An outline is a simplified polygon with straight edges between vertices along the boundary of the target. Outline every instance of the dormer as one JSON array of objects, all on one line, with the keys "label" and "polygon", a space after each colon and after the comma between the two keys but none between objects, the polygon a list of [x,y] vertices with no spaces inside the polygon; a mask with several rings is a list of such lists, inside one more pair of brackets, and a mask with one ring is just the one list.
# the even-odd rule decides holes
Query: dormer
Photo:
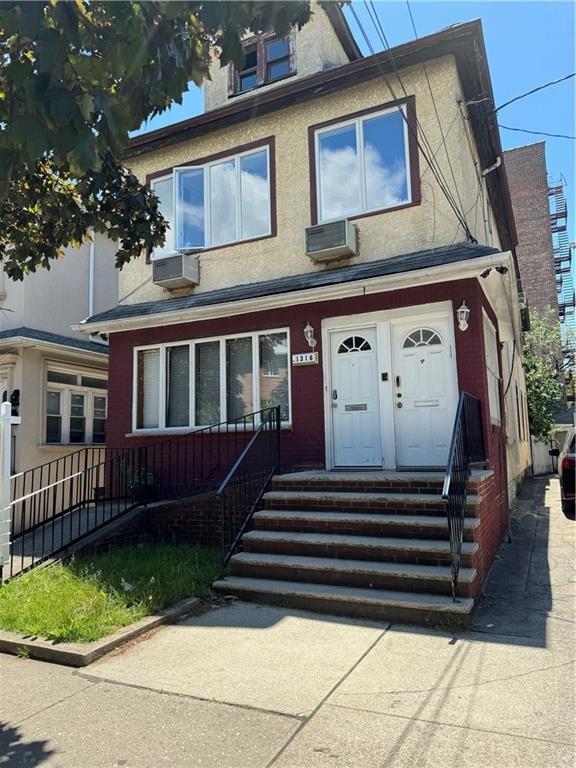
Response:
[{"label": "dormer", "polygon": [[300,30],[294,29],[287,37],[280,39],[272,32],[246,36],[243,42],[245,57],[244,66],[239,70],[232,64],[221,67],[216,55],[211,68],[212,80],[205,83],[205,110],[209,111],[226,105],[249,94],[283,85],[289,80],[306,77],[361,58],[361,54],[355,42],[338,1],[321,6],[314,1],[312,19]]}]

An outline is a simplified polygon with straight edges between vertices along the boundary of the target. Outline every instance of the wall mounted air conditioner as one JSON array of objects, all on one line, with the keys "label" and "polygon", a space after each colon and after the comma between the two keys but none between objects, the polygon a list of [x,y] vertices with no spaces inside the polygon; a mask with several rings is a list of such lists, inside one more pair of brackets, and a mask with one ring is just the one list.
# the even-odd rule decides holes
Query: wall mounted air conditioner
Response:
[{"label": "wall mounted air conditioner", "polygon": [[153,283],[168,289],[172,289],[198,285],[199,281],[199,264],[197,255],[186,253],[182,253],[166,258],[152,261],[153,271]]},{"label": "wall mounted air conditioner", "polygon": [[357,241],[357,229],[349,220],[344,219],[324,224],[312,226],[306,229],[306,253],[313,261],[324,262],[356,255],[358,250]]}]

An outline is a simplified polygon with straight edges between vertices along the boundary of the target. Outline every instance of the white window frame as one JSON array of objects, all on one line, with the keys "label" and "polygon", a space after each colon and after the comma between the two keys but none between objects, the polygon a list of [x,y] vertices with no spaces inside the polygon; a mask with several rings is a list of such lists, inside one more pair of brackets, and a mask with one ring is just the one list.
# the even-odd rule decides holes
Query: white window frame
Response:
[{"label": "white window frame", "polygon": [[[373,112],[316,129],[314,139],[316,190],[316,216],[318,224],[326,223],[344,218],[351,218],[411,204],[412,200],[412,186],[409,138],[407,123],[408,117],[407,103]],[[407,197],[405,201],[385,207],[368,208],[366,203],[367,195],[366,175],[364,157],[364,138],[362,128],[364,122],[399,111],[403,113],[404,148],[407,185]],[[359,178],[360,200],[360,207],[355,213],[349,213],[330,219],[324,219],[322,215],[322,186],[320,158],[320,137],[324,134],[350,126],[355,126]]]},{"label": "white window frame", "polygon": [[[496,329],[485,312],[483,310],[483,325],[486,373],[489,399],[490,420],[492,424],[500,426],[501,422],[500,381],[501,381],[498,348],[498,338]],[[495,357],[493,362],[496,367],[494,371],[491,366],[491,359],[490,346],[492,343],[494,348],[493,352]]]},{"label": "white window frame", "polygon": [[[151,260],[163,259],[184,252],[194,252],[211,249],[272,236],[272,207],[274,203],[272,195],[270,151],[270,143],[264,143],[248,150],[224,156],[204,164],[197,164],[174,167],[171,173],[151,180],[151,185],[172,177],[173,201],[173,219],[170,223],[174,238],[174,251],[170,253],[158,254],[151,253]],[[241,232],[242,220],[241,172],[240,168],[241,158],[261,153],[266,152],[266,161],[268,188],[268,227],[266,231],[257,235],[250,235],[243,238]],[[211,168],[231,160],[235,160],[236,192],[235,206],[236,226],[236,238],[223,242],[213,243],[211,229],[211,208],[210,204],[211,178]],[[204,236],[205,240],[204,245],[192,248],[178,248],[178,241],[180,228],[181,210],[178,199],[178,174],[195,170],[203,171]]]},{"label": "white window frame", "polygon": [[[91,445],[104,446],[105,443],[93,443],[94,397],[101,397],[105,398],[106,408],[105,418],[107,421],[108,401],[108,389],[95,389],[81,385],[81,377],[92,377],[107,382],[107,376],[103,375],[101,371],[96,371],[88,369],[81,369],[48,363],[45,368],[45,387],[43,429],[43,444],[49,446],[67,445],[78,446]],[[85,441],[81,442],[70,442],[71,394],[84,394]],[[47,418],[48,392],[60,392],[60,402],[61,438],[59,442],[48,442]],[[48,381],[48,374],[51,371],[77,376],[76,384],[61,383]]]},{"label": "white window frame", "polygon": [[179,253],[175,246],[176,241],[175,220],[175,214],[174,201],[176,196],[174,178],[172,173],[167,173],[162,176],[152,179],[150,183],[151,190],[155,195],[154,188],[157,183],[171,179],[172,181],[173,207],[173,221],[170,222],[170,229],[173,240],[173,249],[163,253],[158,251],[158,249],[153,249],[150,253],[150,259],[151,261],[169,258],[178,255]]},{"label": "white window frame", "polygon": [[[195,350],[196,344],[219,341],[220,373],[220,423],[227,421],[226,384],[226,341],[231,339],[252,338],[253,390],[252,412],[260,412],[260,360],[258,340],[260,336],[286,333],[287,345],[288,414],[288,419],[281,422],[281,426],[286,428],[292,425],[291,355],[290,329],[285,327],[249,332],[198,338],[164,343],[138,346],[133,348],[132,422],[132,432],[139,434],[147,434],[189,432],[208,427],[210,424],[195,424],[195,403],[196,359]],[[189,417],[190,425],[175,427],[166,426],[167,384],[166,365],[168,348],[189,345]],[[159,428],[141,428],[137,426],[138,399],[138,352],[147,350],[159,350],[160,356],[159,407],[158,422]],[[259,420],[256,419],[255,427],[259,427]]]}]

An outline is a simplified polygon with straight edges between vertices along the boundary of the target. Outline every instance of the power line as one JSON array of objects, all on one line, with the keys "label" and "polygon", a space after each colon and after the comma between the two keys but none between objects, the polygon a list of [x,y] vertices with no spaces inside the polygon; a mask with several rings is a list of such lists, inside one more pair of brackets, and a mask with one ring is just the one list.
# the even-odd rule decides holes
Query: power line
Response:
[{"label": "power line", "polygon": [[502,125],[503,124],[498,124],[499,128],[507,130],[526,133],[536,135],[540,135],[552,137],[557,138],[563,138],[567,139],[576,140],[576,136],[561,134],[557,134],[540,131],[537,131]]},{"label": "power line", "polygon": [[[421,143],[417,132],[408,120],[403,110],[399,110],[423,157],[426,161],[440,188],[446,198],[456,217],[463,228],[466,235],[471,241],[476,242],[459,210],[455,201],[442,178],[441,169],[436,168]],[[365,29],[360,21],[353,5],[349,5],[351,12],[371,54],[375,56],[375,51]],[[371,19],[375,26],[379,35],[382,34],[382,38],[387,46],[391,62],[398,80],[406,97],[407,93],[403,84],[395,61],[384,34],[379,32],[379,28],[370,14]],[[394,100],[398,100],[378,57],[374,57],[376,64]],[[423,140],[430,145],[417,119],[417,126],[420,130]]]},{"label": "power line", "polygon": [[576,71],[563,77],[532,89],[506,102],[498,107],[494,109],[494,114],[495,113],[507,106],[519,100],[544,89],[567,80],[576,76]]},{"label": "power line", "polygon": [[[439,114],[433,92],[429,78],[427,68],[423,57],[420,51],[420,57],[428,88],[431,98],[442,139],[442,145],[444,146],[446,157],[460,206],[462,210],[464,208],[456,180],[455,175],[446,143],[446,138],[442,126]],[[409,0],[406,0],[406,3],[412,26],[417,41],[419,39]]]}]

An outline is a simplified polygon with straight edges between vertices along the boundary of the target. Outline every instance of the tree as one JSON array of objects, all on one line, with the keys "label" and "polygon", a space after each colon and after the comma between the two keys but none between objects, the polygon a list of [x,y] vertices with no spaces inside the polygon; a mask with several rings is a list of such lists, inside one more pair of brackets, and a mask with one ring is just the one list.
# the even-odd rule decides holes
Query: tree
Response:
[{"label": "tree", "polygon": [[199,86],[209,76],[210,50],[216,50],[222,64],[243,62],[241,39],[246,31],[257,33],[271,28],[282,37],[295,25],[301,27],[311,16],[309,0],[290,2],[203,2],[154,0],[105,2],[101,0],[4,0],[0,5],[0,259],[7,274],[16,280],[59,257],[67,245],[79,245],[91,230],[106,234],[120,245],[115,259],[118,268],[145,250],[163,244],[166,226],[154,195],[123,166],[122,159],[131,131],[175,102],[180,103],[190,81]]},{"label": "tree", "polygon": [[566,374],[572,369],[574,362],[574,343],[572,337],[562,340],[558,319],[554,317],[552,312],[546,313],[530,312],[530,330],[525,334],[524,361],[529,418],[531,433],[536,440],[548,441],[554,436],[554,414],[563,397]]}]

